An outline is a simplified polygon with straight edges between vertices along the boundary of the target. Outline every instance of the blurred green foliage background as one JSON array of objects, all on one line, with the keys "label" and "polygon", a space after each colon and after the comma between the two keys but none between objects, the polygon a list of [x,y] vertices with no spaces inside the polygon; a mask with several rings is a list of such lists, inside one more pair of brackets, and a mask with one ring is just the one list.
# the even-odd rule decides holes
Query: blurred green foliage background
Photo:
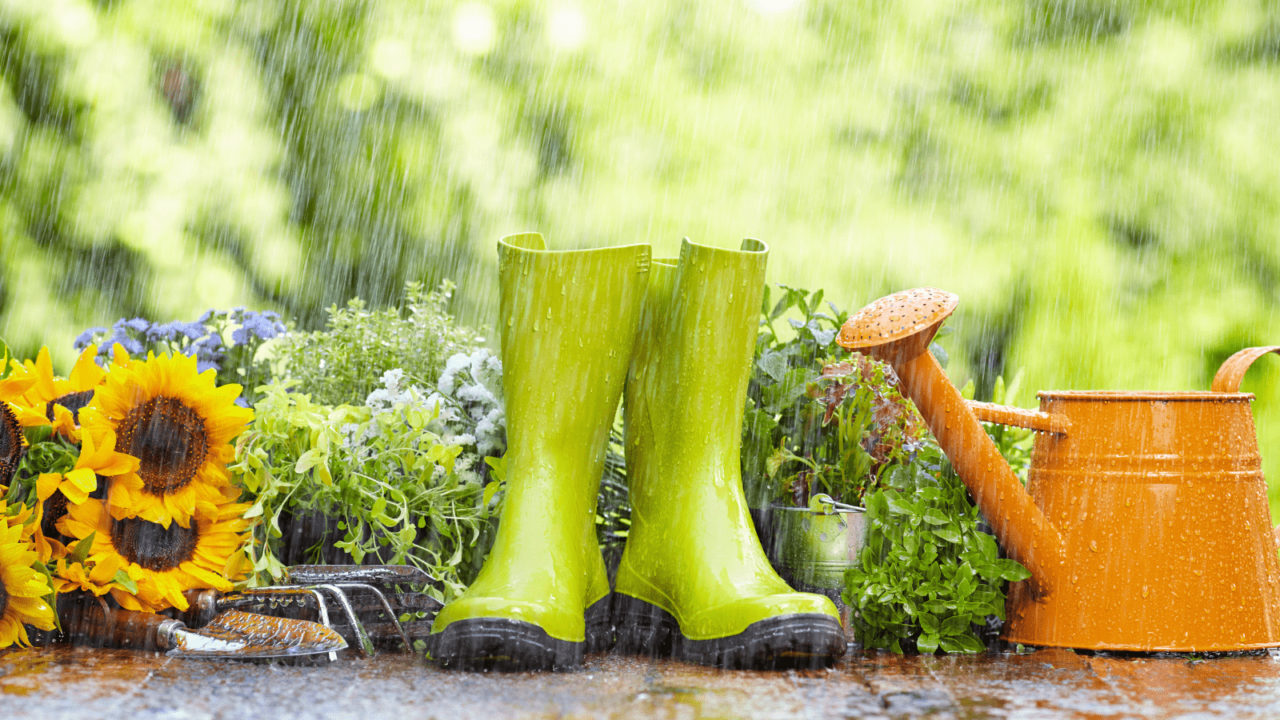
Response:
[{"label": "blurred green foliage background", "polygon": [[[960,293],[950,372],[959,384],[975,376],[982,398],[998,373],[1026,369],[1021,405],[1034,405],[1034,388],[1206,389],[1219,362],[1240,347],[1280,342],[1280,4],[1255,0],[1217,2],[849,0],[621,0],[612,3],[235,0],[3,0],[0,4],[0,335],[27,356],[48,343],[65,371],[75,333],[125,316],[192,319],[205,309],[239,304],[280,309],[310,328],[324,323],[324,308],[358,294],[376,305],[396,300],[405,279],[459,281],[455,308],[467,322],[488,322],[496,305],[494,243],[502,233],[539,229],[559,248],[650,241],[659,255],[675,253],[680,237],[731,247],[747,235],[772,243],[771,279],[827,291],[827,297],[851,309],[892,290],[926,284]],[[1250,375],[1267,475],[1280,488],[1280,361],[1266,358]]]}]

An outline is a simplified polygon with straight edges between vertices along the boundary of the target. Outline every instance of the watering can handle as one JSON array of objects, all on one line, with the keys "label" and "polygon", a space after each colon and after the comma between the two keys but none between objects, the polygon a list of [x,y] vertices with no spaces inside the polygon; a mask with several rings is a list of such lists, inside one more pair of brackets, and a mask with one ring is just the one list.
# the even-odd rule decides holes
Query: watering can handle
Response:
[{"label": "watering can handle", "polygon": [[1234,393],[1239,392],[1240,383],[1252,363],[1264,355],[1273,352],[1280,353],[1280,346],[1263,346],[1244,349],[1234,354],[1224,362],[1213,379],[1211,391],[1222,393]]},{"label": "watering can handle", "polygon": [[1042,432],[1065,435],[1069,433],[1071,426],[1070,421],[1065,417],[1037,411],[976,401],[965,401],[980,421],[1030,429]]}]

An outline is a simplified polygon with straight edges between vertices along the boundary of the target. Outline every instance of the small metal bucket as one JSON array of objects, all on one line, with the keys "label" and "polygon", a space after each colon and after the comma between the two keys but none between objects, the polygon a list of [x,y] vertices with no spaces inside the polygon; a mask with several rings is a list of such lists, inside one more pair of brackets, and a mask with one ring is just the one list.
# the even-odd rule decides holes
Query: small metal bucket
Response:
[{"label": "small metal bucket", "polygon": [[806,508],[795,508],[776,505],[772,507],[772,536],[768,554],[776,570],[798,591],[822,593],[836,602],[847,634],[852,637],[850,612],[841,599],[846,571],[858,565],[866,534],[865,509],[831,501],[832,511],[824,513]]}]

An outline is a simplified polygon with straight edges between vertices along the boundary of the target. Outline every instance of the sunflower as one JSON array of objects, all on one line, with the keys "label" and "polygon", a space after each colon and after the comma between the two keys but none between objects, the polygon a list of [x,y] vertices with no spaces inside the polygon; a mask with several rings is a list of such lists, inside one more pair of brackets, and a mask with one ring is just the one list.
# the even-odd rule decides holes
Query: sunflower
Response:
[{"label": "sunflower", "polygon": [[[123,609],[137,611],[149,611],[153,609],[143,606],[136,595],[117,576],[125,567],[126,561],[118,555],[110,555],[99,562],[69,563],[64,559],[58,561],[54,575],[54,588],[59,594],[79,590],[101,596],[109,592]],[[130,575],[129,579],[135,591],[136,584]]]},{"label": "sunflower", "polygon": [[115,451],[117,437],[109,431],[101,434],[98,440],[94,440],[94,433],[84,433],[81,440],[80,453],[74,468],[66,473],[40,473],[37,482],[37,496],[41,502],[60,492],[72,504],[81,504],[96,490],[99,476],[108,478],[139,471],[140,461],[135,457]]},{"label": "sunflower", "polygon": [[[53,608],[43,599],[53,592],[44,576],[31,567],[39,558],[29,542],[24,537],[24,529],[22,524],[11,525],[7,523],[0,523],[0,649],[16,643],[27,646],[30,641],[23,625],[30,625],[43,630],[52,630],[55,626]],[[4,503],[0,500],[0,516],[4,516],[6,509]]]},{"label": "sunflower", "polygon": [[114,564],[121,569],[136,583],[138,600],[145,609],[159,610],[171,607],[186,610],[189,605],[182,592],[192,589],[231,590],[232,584],[228,577],[240,571],[240,549],[245,539],[243,532],[249,524],[242,516],[249,505],[229,501],[225,500],[208,512],[197,512],[187,528],[175,523],[168,527],[139,518],[113,519],[101,500],[91,499],[70,508],[68,515],[58,524],[59,532],[78,539],[94,537],[87,559],[96,567]]},{"label": "sunflower", "polygon": [[[67,514],[69,506],[81,504],[94,493],[98,497],[104,496],[96,493],[100,482],[123,474],[138,471],[139,461],[134,457],[115,451],[116,437],[108,430],[96,439],[91,431],[82,434],[79,456],[73,469],[65,473],[40,473],[36,483],[37,505],[39,509],[36,521],[41,540],[37,544],[46,563],[50,556],[63,557],[65,550],[58,538],[56,523]],[[94,411],[86,408],[86,417]]]},{"label": "sunflower", "polygon": [[[37,554],[37,559],[42,563],[47,564],[52,560],[60,559],[67,554],[67,549],[56,537],[57,533],[52,523],[45,523],[44,503],[35,502],[33,506],[19,505],[20,509],[16,512],[11,509],[7,519],[9,526],[21,526],[23,530],[21,535],[22,541],[30,543]],[[0,509],[5,505],[0,501]]]},{"label": "sunflower", "polygon": [[24,426],[49,424],[64,435],[76,440],[79,423],[79,411],[91,402],[96,389],[108,374],[96,364],[97,347],[90,344],[79,357],[67,379],[58,378],[54,375],[48,347],[42,348],[34,362],[28,360],[20,365],[14,361],[14,375],[34,380],[33,385],[16,404],[20,410],[20,419]]},{"label": "sunflower", "polygon": [[130,361],[128,365],[115,367],[95,395],[93,406],[84,410],[82,427],[98,437],[110,430],[118,436],[117,450],[140,459],[138,470],[120,476],[112,482],[109,493],[111,513],[116,519],[137,518],[161,524],[166,530],[173,521],[186,528],[199,507],[209,511],[222,500],[223,489],[231,484],[225,465],[235,456],[231,441],[253,418],[252,410],[234,405],[241,386],[232,384],[216,387],[214,370],[196,373],[196,358],[183,355],[148,355],[147,361]]}]

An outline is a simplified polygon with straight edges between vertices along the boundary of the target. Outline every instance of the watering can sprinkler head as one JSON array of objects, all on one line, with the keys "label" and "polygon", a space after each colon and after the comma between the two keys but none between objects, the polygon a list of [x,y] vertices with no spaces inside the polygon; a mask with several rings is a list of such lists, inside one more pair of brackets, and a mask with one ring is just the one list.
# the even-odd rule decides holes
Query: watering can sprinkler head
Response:
[{"label": "watering can sprinkler head", "polygon": [[862,350],[876,358],[889,363],[911,360],[926,351],[942,324],[958,306],[959,298],[955,294],[933,288],[922,288],[899,292],[880,299],[861,309],[842,326],[836,343],[849,350]]}]

